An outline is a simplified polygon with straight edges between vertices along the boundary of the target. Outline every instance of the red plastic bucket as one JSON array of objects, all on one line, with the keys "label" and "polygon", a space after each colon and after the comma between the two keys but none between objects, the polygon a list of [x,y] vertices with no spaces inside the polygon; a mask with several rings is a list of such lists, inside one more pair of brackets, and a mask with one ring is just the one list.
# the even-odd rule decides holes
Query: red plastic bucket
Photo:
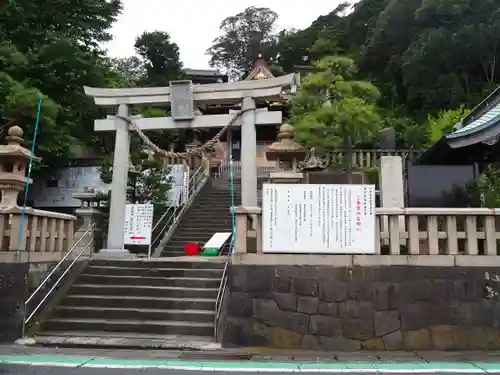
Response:
[{"label": "red plastic bucket", "polygon": [[194,256],[198,255],[199,251],[199,246],[198,242],[193,242],[189,243],[185,243],[184,246],[185,252],[187,256]]}]

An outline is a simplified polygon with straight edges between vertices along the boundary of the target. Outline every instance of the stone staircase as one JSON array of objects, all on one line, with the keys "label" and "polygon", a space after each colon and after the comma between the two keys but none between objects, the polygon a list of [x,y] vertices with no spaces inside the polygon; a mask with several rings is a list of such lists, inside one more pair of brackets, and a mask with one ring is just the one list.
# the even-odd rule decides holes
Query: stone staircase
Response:
[{"label": "stone staircase", "polygon": [[93,260],[72,286],[67,294],[48,314],[49,318],[42,321],[36,339],[37,344],[54,345],[95,343],[95,345],[124,347],[124,342],[136,342],[140,340],[158,347],[164,348],[208,344],[213,341],[216,298],[223,271],[224,262],[210,259],[198,262],[154,259],[155,260]]},{"label": "stone staircase", "polygon": [[[212,236],[215,232],[231,232],[232,226],[232,221],[230,209],[232,205],[230,188],[228,178],[223,177],[215,179],[212,179],[199,195],[195,199],[193,204],[182,218],[172,237],[166,245],[162,253],[162,257],[172,257],[185,255],[184,244],[188,242],[198,242],[202,244],[206,243]],[[239,205],[241,201],[241,179],[234,179],[235,199],[235,204]],[[262,184],[268,179],[267,178],[258,180],[259,188],[258,196],[260,201]]]},{"label": "stone staircase", "polygon": [[[232,203],[228,179],[223,177],[211,179],[195,199],[192,205],[182,218],[175,232],[162,253],[162,258],[124,260],[94,259],[78,277],[66,294],[44,313],[35,337],[36,344],[50,346],[75,346],[169,348],[203,349],[213,344],[216,299],[224,268],[226,257],[209,257],[193,260],[185,258],[184,243],[194,241],[205,243],[216,232],[230,232],[232,226],[230,208]],[[241,203],[241,181],[237,178],[234,182],[236,206]],[[259,181],[260,187],[267,178]]]}]

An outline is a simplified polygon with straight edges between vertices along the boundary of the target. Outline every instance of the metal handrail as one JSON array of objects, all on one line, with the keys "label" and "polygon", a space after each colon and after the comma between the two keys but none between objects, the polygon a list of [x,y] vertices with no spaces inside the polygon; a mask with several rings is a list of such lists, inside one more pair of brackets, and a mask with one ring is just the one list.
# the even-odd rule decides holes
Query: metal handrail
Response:
[{"label": "metal handrail", "polygon": [[214,331],[214,341],[218,340],[217,339],[217,335],[218,331],[217,329],[225,294],[227,287],[227,271],[230,259],[234,249],[235,243],[235,234],[232,235],[230,245],[228,255],[227,255],[223,272],[221,282],[219,286],[215,306]]},{"label": "metal handrail", "polygon": [[184,203],[185,204],[174,206],[169,206],[162,215],[153,228],[153,232],[157,229],[160,224],[165,218],[170,211],[171,213],[163,226],[151,243],[151,248],[153,248],[159,239],[163,237],[165,230],[177,220],[178,214],[182,209],[182,206],[186,204],[191,198],[199,184],[203,182],[204,178],[200,178],[199,182],[197,184],[196,179],[205,172],[203,165],[200,165],[196,171],[192,175],[188,182],[188,187],[187,198]]},{"label": "metal handrail", "polygon": [[72,247],[66,254],[58,263],[45,279],[44,279],[31,295],[26,301],[25,304],[26,305],[30,302],[52,276],[61,265],[71,254],[77,246],[80,243],[87,233],[95,227],[95,223],[94,223],[89,226],[89,227],[80,238]]},{"label": "metal handrail", "polygon": [[[96,226],[93,222],[80,238],[66,254],[58,263],[45,279],[42,282],[25,302],[25,311],[27,305],[31,302],[36,295],[43,287],[66,259],[71,255],[78,245],[86,235],[88,233]],[[24,323],[27,324],[33,317],[47,299],[63,278],[69,271],[76,262],[94,241],[93,237],[78,255],[74,259],[70,265],[63,273],[54,284],[53,286],[38,305],[35,308],[30,315],[26,318]]]}]

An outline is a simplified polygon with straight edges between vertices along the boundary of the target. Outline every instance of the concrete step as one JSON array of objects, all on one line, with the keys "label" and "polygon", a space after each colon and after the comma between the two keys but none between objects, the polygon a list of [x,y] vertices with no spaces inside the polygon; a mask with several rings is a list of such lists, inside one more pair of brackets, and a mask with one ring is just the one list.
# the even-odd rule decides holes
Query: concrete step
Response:
[{"label": "concrete step", "polygon": [[213,215],[206,214],[202,216],[192,216],[183,218],[178,228],[185,227],[199,228],[208,229],[224,227],[224,225],[230,224],[232,221],[231,215],[228,213],[223,216]]},{"label": "concrete step", "polygon": [[76,284],[71,287],[69,291],[69,295],[85,295],[92,294],[99,295],[105,298],[108,296],[121,296],[125,297],[132,296],[157,297],[200,298],[217,298],[218,288],[193,288],[177,287],[143,286],[119,285],[108,285],[86,284]]},{"label": "concrete step", "polygon": [[186,223],[182,226],[183,222],[174,233],[171,239],[173,239],[179,234],[185,233],[189,234],[193,234],[193,233],[201,235],[204,237],[208,236],[209,239],[214,233],[220,232],[231,232],[232,225],[230,219],[228,224],[218,225],[217,226],[208,224],[205,228],[200,228],[199,225],[201,224],[197,224],[197,226],[192,226]]},{"label": "concrete step", "polygon": [[190,207],[189,212],[190,213],[201,212],[203,213],[207,211],[205,210],[211,210],[211,212],[223,214],[226,213],[230,213],[231,202],[229,201],[230,202],[219,204],[211,204],[207,203],[205,204],[201,204],[201,203]]},{"label": "concrete step", "polygon": [[[185,256],[187,255],[183,252],[185,251],[179,247],[177,248],[173,248],[167,247],[163,250],[162,255],[164,257],[174,258],[178,257]],[[219,254],[218,256],[210,256],[210,258],[225,260],[227,259],[223,256],[228,253],[228,247],[225,247]],[[200,254],[197,254],[201,256],[201,251],[200,249]]]},{"label": "concrete step", "polygon": [[[193,227],[189,225],[182,226],[181,224],[175,232],[174,236],[180,234],[196,234],[198,233],[209,234],[213,235],[214,231],[213,232],[213,228],[209,228]],[[225,227],[230,229],[231,225],[229,227]],[[231,230],[228,231],[231,232]]]},{"label": "concrete step", "polygon": [[69,295],[63,299],[61,306],[72,306],[103,307],[117,307],[143,309],[161,309],[184,310],[206,310],[213,311],[215,308],[216,298],[184,298],[162,297],[129,296],[125,297],[121,296],[101,296],[93,294],[89,295]]},{"label": "concrete step", "polygon": [[152,270],[157,269],[166,269],[171,268],[180,269],[178,268],[187,269],[223,269],[225,265],[218,262],[211,262],[207,261],[203,262],[175,261],[151,259],[137,260],[116,260],[96,259],[91,262],[91,267],[112,267],[135,268],[143,268]]},{"label": "concrete step", "polygon": [[137,320],[117,320],[95,319],[72,319],[54,318],[42,323],[42,329],[49,331],[93,331],[116,332],[132,332],[152,334],[172,334],[204,336],[212,336],[214,331],[213,322],[199,322],[179,321]]},{"label": "concrete step", "polygon": [[190,242],[198,240],[208,241],[216,232],[220,232],[231,233],[231,227],[215,231],[213,230],[205,230],[197,232],[182,232],[174,234],[174,235],[169,243],[170,244],[180,245],[184,245],[186,242]]},{"label": "concrete step", "polygon": [[201,322],[214,323],[215,310],[180,310],[158,309],[142,309],[118,307],[98,307],[76,306],[58,306],[52,310],[52,317],[56,319],[62,318],[65,319],[98,319],[115,320],[119,319],[138,320],[164,320]]},{"label": "concrete step", "polygon": [[161,277],[179,277],[202,278],[222,277],[223,268],[214,269],[182,268],[157,268],[153,269],[143,268],[121,267],[102,266],[89,266],[85,271],[85,275],[99,275],[132,276]]},{"label": "concrete step", "polygon": [[217,288],[220,286],[221,278],[196,278],[176,277],[178,278],[170,277],[165,278],[155,277],[133,276],[119,276],[97,275],[83,275],[78,278],[78,282],[82,284],[120,285],[133,285],[140,286],[138,285],[151,286],[170,286],[202,288]]},{"label": "concrete step", "polygon": [[[183,232],[183,233],[176,234],[169,243],[168,245],[173,246],[171,245],[178,246],[183,245],[187,242],[197,241],[200,242],[205,242],[209,240],[215,232],[208,232],[195,234],[195,233],[192,234]],[[228,229],[220,232],[225,232],[230,233],[232,229]]]},{"label": "concrete step", "polygon": [[223,224],[227,221],[231,221],[231,215],[228,209],[228,211],[224,213],[211,213],[208,211],[202,214],[197,214],[191,213],[182,218],[182,224],[186,223],[190,225],[196,226],[192,224],[204,225],[206,228],[207,220],[209,220],[214,226]]}]

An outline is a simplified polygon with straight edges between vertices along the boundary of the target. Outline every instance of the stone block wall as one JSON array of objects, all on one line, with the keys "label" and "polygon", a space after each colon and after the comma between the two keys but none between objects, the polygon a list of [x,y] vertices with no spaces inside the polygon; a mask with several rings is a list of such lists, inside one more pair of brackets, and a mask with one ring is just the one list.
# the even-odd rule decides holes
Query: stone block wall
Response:
[{"label": "stone block wall", "polygon": [[221,338],[224,346],[261,346],[279,348],[333,350],[477,350],[500,349],[500,267],[440,267],[410,266],[346,267],[276,266],[233,265],[230,269],[226,306]]},{"label": "stone block wall", "polygon": [[0,263],[0,342],[11,342],[20,337],[22,328],[23,310],[23,304],[26,294],[25,278],[29,271],[29,263]]},{"label": "stone block wall", "polygon": [[[41,283],[57,264],[54,262],[38,263],[16,262],[0,263],[0,342],[13,342],[21,336],[22,332],[22,321],[24,317],[23,309],[25,308],[24,302],[28,297]],[[62,264],[61,270],[54,274],[54,279],[45,284],[45,288],[37,294],[27,307],[27,315],[31,312],[44,297],[44,293],[47,293],[59,276],[69,264],[69,261]]]}]

